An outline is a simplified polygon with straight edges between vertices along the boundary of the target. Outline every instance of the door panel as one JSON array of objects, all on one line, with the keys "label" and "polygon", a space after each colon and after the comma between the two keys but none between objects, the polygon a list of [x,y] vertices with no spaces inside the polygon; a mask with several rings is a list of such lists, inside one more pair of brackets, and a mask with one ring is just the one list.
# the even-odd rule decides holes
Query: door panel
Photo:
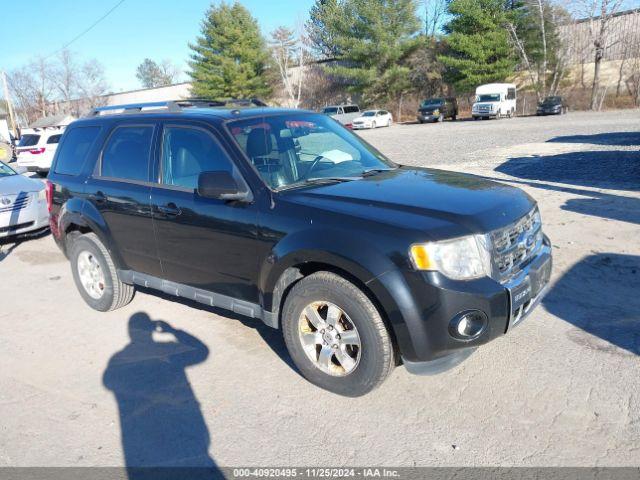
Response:
[{"label": "door panel", "polygon": [[198,174],[204,171],[218,171],[223,170],[238,173],[214,131],[185,122],[164,125],[162,133],[162,148],[158,176],[161,183],[152,187],[151,196],[153,219],[164,278],[171,281],[257,303],[259,299],[256,281],[258,262],[255,252],[257,237],[257,207],[253,204],[202,198],[195,192]]},{"label": "door panel", "polygon": [[89,180],[87,190],[94,193],[87,198],[98,210],[104,219],[108,227],[115,246],[119,251],[126,264],[125,268],[157,276],[161,275],[160,263],[157,252],[151,213],[150,198],[151,186],[95,178]]},{"label": "door panel", "polygon": [[96,172],[93,177],[89,178],[87,192],[91,192],[88,199],[99,211],[106,223],[113,241],[113,246],[118,249],[127,269],[133,270],[155,276],[161,275],[161,268],[154,231],[150,200],[151,187],[150,178],[150,163],[155,154],[156,132],[157,126],[155,122],[145,122],[133,124],[125,122],[115,127],[109,134],[101,153]]}]

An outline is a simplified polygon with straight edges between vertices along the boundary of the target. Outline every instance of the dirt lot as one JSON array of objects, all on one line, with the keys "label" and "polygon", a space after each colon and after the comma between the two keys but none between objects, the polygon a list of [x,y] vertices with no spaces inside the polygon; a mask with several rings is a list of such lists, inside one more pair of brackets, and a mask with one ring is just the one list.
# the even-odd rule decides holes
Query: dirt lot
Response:
[{"label": "dirt lot", "polygon": [[[128,307],[105,315],[88,309],[76,291],[68,264],[49,237],[2,246],[0,259],[0,466],[75,466],[127,464],[305,466],[375,465],[638,466],[640,460],[640,111],[593,114],[573,113],[565,117],[397,126],[361,134],[397,162],[467,171],[519,185],[539,201],[546,230],[554,245],[555,267],[550,294],[534,315],[508,335],[480,349],[462,365],[436,377],[415,377],[398,367],[381,389],[359,400],[339,397],[311,386],[292,368],[279,333],[252,321],[140,291]],[[168,322],[191,347],[178,351],[168,339],[144,336],[147,318]],[[121,405],[121,417],[115,397],[138,399]],[[151,457],[143,453],[151,445],[156,449]],[[167,359],[184,358],[182,365]]]}]

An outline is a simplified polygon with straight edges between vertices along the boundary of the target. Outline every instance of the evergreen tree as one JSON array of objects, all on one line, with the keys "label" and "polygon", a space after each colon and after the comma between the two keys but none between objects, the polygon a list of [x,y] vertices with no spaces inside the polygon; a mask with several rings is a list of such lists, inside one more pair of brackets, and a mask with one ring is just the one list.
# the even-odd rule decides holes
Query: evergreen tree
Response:
[{"label": "evergreen tree", "polygon": [[417,48],[419,41],[416,35],[421,26],[416,13],[417,5],[415,0],[317,0],[311,12],[311,19],[308,25],[309,36],[315,49],[326,56],[338,59],[337,63],[327,68],[328,73],[344,79],[352,92],[363,93],[365,103],[391,98],[398,98],[412,86],[407,80],[410,70],[403,63],[411,52]]},{"label": "evergreen tree", "polygon": [[448,35],[446,40],[448,48],[446,53],[439,57],[445,67],[447,80],[453,84],[459,93],[471,92],[478,85],[495,81],[504,81],[514,73],[517,61],[506,26],[512,11],[504,0],[452,0],[449,4],[449,14],[453,17],[445,27],[445,31]]},{"label": "evergreen tree", "polygon": [[236,1],[232,5],[225,2],[210,7],[201,26],[201,34],[194,44],[189,45],[193,52],[190,60],[193,96],[219,99],[261,97],[268,96],[270,92],[269,84],[265,72],[268,66],[269,54],[257,23],[248,10]]}]

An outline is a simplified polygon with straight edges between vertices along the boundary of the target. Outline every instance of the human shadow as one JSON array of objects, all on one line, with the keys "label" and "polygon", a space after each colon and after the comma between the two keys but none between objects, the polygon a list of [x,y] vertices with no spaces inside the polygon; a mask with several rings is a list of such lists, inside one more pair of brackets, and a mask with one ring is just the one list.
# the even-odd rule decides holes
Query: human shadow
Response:
[{"label": "human shadow", "polygon": [[[176,329],[164,321],[152,321],[146,313],[138,312],[130,317],[128,324],[130,343],[111,357],[103,377],[104,386],[113,392],[118,405],[123,449],[128,476],[132,480],[166,478],[223,478],[214,461],[209,454],[210,436],[198,401],[195,396],[185,372],[186,368],[202,362],[210,355],[207,346],[198,339],[184,331]],[[161,335],[166,341],[154,338]]]},{"label": "human shadow", "polygon": [[529,157],[513,157],[494,169],[497,171],[518,178],[533,180],[563,183],[581,186],[633,191],[640,191],[640,151],[615,151],[597,151],[575,152],[561,154]]},{"label": "human shadow", "polygon": [[628,352],[635,355],[640,355],[640,295],[640,256],[611,253],[601,253],[585,257],[564,274],[544,299],[543,304],[549,312],[584,331],[604,341],[600,342],[578,331],[569,332],[569,338],[575,342],[594,350],[617,354]]},{"label": "human shadow", "polygon": [[265,343],[280,359],[283,362],[295,372],[299,373],[288,352],[282,333],[281,329],[275,329],[265,324],[260,320],[241,315],[231,311],[197,302],[186,298],[173,296],[157,290],[138,286],[137,290],[175,303],[179,303],[188,307],[204,311],[237,321],[246,327],[255,330],[260,336]]},{"label": "human shadow", "polygon": [[598,145],[611,146],[631,146],[640,145],[640,132],[606,132],[608,133],[603,133],[588,135],[574,135],[554,137],[546,142],[555,143],[577,143]]}]

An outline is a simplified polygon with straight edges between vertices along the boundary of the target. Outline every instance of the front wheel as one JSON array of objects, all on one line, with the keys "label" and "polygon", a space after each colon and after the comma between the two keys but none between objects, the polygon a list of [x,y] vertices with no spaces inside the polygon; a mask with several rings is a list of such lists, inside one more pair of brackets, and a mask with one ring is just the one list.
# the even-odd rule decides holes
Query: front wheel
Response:
[{"label": "front wheel", "polygon": [[305,378],[315,385],[338,394],[353,397],[364,395],[381,385],[394,367],[394,350],[389,334],[380,314],[369,298],[356,286],[341,276],[328,272],[318,272],[301,279],[289,292],[283,308],[282,325],[285,342],[295,364]]},{"label": "front wheel", "polygon": [[70,246],[70,259],[74,281],[82,297],[91,308],[103,312],[117,309],[129,304],[135,293],[134,287],[123,283],[119,280],[115,266],[107,249],[94,233],[88,233],[74,238]]},{"label": "front wheel", "polygon": [[370,128],[375,129],[377,128],[377,125],[375,121],[372,123],[372,127]]}]

